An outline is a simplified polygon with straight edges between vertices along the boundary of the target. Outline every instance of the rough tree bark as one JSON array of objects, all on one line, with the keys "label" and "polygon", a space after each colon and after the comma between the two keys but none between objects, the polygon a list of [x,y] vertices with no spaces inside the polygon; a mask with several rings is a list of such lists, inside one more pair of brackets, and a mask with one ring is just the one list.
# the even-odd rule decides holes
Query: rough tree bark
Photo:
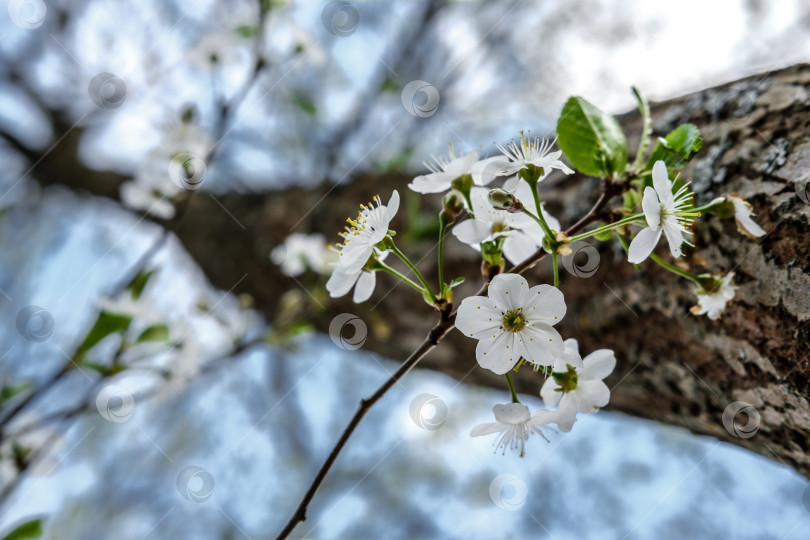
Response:
[{"label": "rough tree bark", "polygon": [[[613,245],[601,246],[598,272],[585,279],[563,272],[561,285],[570,313],[559,329],[564,336],[578,337],[584,352],[606,346],[617,350],[618,368],[608,381],[613,390],[610,409],[681,426],[737,444],[786,463],[810,478],[810,368],[807,361],[810,348],[810,205],[806,189],[810,176],[810,66],[802,65],[749,78],[653,105],[655,134],[661,135],[685,120],[696,124],[704,135],[705,146],[684,172],[701,202],[734,191],[751,201],[768,235],[756,242],[738,234],[732,220],[705,219],[695,230],[695,248],[687,253],[686,263],[698,271],[735,271],[740,290],[720,322],[691,315],[692,285],[648,262],[637,272]],[[282,294],[302,286],[279,272],[268,260],[269,251],[292,231],[320,232],[333,239],[360,203],[380,192],[385,199],[394,187],[404,194],[410,177],[402,175],[363,175],[343,184],[248,195],[211,196],[197,192],[175,233],[216,287],[252,295],[258,308],[273,320]],[[392,359],[404,359],[422,340],[435,319],[431,309],[406,288],[382,277],[372,301],[357,307],[347,298],[326,302],[323,293],[309,287],[326,308],[305,313],[324,332],[335,315],[347,311],[364,318],[370,329],[365,348]],[[58,183],[98,195],[116,198],[122,178],[71,164],[72,174],[64,175],[64,156],[71,153],[82,133],[76,129],[55,152],[43,158],[32,173],[44,185]],[[421,364],[475,384],[502,386],[502,378],[475,366],[474,342],[455,332]],[[551,209],[566,226],[587,210],[598,194],[598,184],[593,179],[552,177],[541,186]],[[761,424],[755,436],[745,439],[729,435],[720,419],[727,404],[739,400],[752,404],[761,413]],[[447,241],[448,276],[465,275],[468,279],[456,294],[461,298],[481,285],[473,252],[452,240]],[[637,138],[641,123],[635,111],[620,118],[632,144]],[[532,283],[551,280],[548,260],[526,273]],[[540,382],[528,372],[516,379],[519,391],[537,392]],[[410,252],[434,260],[433,241],[417,240]],[[425,227],[435,220],[435,208],[422,209]],[[20,146],[32,161],[40,158],[37,152]]]}]

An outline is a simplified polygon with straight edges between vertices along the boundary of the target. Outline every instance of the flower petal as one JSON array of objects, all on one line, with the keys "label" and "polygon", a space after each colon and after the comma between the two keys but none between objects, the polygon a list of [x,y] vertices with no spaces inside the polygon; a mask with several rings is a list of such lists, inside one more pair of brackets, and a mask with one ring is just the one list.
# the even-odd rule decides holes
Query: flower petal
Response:
[{"label": "flower petal", "polygon": [[530,257],[536,252],[539,246],[527,235],[518,231],[514,231],[518,234],[507,235],[503,245],[503,255],[513,264],[518,264]]},{"label": "flower petal", "polygon": [[518,274],[499,274],[493,278],[488,287],[488,296],[494,303],[494,308],[499,309],[514,310],[522,307],[526,305],[529,288],[525,278]]},{"label": "flower petal", "polygon": [[360,303],[364,302],[370,298],[375,288],[376,280],[375,272],[369,272],[363,271],[360,275],[354,290],[353,299],[354,303]]},{"label": "flower petal", "polygon": [[476,348],[476,358],[480,366],[490,370],[499,375],[504,374],[514,367],[520,356],[517,352],[514,346],[514,338],[515,334],[507,332],[502,332],[499,334],[495,334],[495,338],[491,338],[487,340],[480,340]]},{"label": "flower petal", "polygon": [[681,246],[684,241],[683,233],[674,218],[670,218],[665,221],[663,227],[672,256],[676,258],[682,256]]},{"label": "flower petal", "polygon": [[668,208],[672,206],[674,202],[674,196],[672,192],[672,183],[669,179],[667,169],[664,161],[659,160],[654,163],[652,173],[653,185],[661,203]]},{"label": "flower petal", "polygon": [[502,315],[500,311],[493,308],[493,301],[487,297],[477,296],[470,296],[463,300],[458,310],[455,325],[457,329],[467,336],[479,339],[492,339],[493,333],[500,332],[499,328],[502,322]]},{"label": "flower petal", "polygon": [[532,413],[529,423],[533,426],[540,426],[545,425],[551,423],[556,423],[558,416],[559,416],[557,412],[546,409],[540,409]]},{"label": "flower petal", "polygon": [[457,239],[466,244],[476,247],[490,235],[490,225],[478,219],[468,219],[453,227],[452,233]]},{"label": "flower petal", "polygon": [[525,305],[524,313],[528,319],[533,322],[540,322],[555,326],[565,316],[567,309],[564,299],[563,293],[558,289],[550,285],[544,284],[530,288],[527,295],[528,299]]},{"label": "flower petal", "polygon": [[327,282],[326,287],[332,298],[336,298],[341,297],[348,293],[355,284],[360,276],[359,277],[360,272],[348,272],[338,267],[332,274]]},{"label": "flower petal", "polygon": [[659,230],[661,215],[661,208],[659,200],[654,189],[649,186],[645,188],[642,201],[642,207],[648,226],[654,230]]},{"label": "flower petal", "polygon": [[570,432],[576,419],[577,405],[577,401],[571,393],[567,393],[561,397],[557,410],[558,415],[557,424],[560,430],[564,432]]},{"label": "flower petal", "polygon": [[546,406],[556,406],[559,402],[563,394],[560,392],[554,391],[559,387],[552,377],[548,377],[541,388],[540,395]]},{"label": "flower petal", "polygon": [[602,407],[608,404],[610,396],[610,392],[606,384],[600,380],[580,380],[576,390],[577,406],[577,410],[581,412],[594,412],[595,409]]},{"label": "flower petal", "polygon": [[508,426],[495,422],[497,423],[489,423],[481,424],[473,428],[470,433],[470,437],[476,437],[498,432],[502,432],[506,430]]},{"label": "flower petal", "polygon": [[528,361],[536,365],[550,366],[554,364],[556,356],[564,351],[563,341],[559,333],[552,327],[543,323],[531,323],[519,332],[518,344],[522,346],[521,355],[525,357]]},{"label": "flower petal", "polygon": [[607,349],[599,349],[586,356],[583,360],[584,367],[579,374],[580,379],[591,379],[602,380],[612,373],[616,364],[616,360],[614,351]]},{"label": "flower petal", "polygon": [[503,176],[499,173],[506,167],[509,166],[509,162],[502,156],[494,156],[474,163],[470,168],[470,173],[475,184],[480,186],[487,185],[493,181],[496,177]]},{"label": "flower petal", "polygon": [[389,221],[394,218],[398,210],[400,203],[400,197],[397,190],[394,190],[390,199],[386,206],[387,210],[387,214]]},{"label": "flower petal", "polygon": [[423,194],[440,193],[448,190],[451,186],[452,179],[446,173],[440,172],[438,173],[432,173],[415,177],[408,186],[412,191]]},{"label": "flower petal", "polygon": [[661,237],[662,230],[655,231],[650,228],[645,228],[637,234],[630,244],[628,252],[628,262],[635,264],[640,263],[647,259],[654,249]]}]

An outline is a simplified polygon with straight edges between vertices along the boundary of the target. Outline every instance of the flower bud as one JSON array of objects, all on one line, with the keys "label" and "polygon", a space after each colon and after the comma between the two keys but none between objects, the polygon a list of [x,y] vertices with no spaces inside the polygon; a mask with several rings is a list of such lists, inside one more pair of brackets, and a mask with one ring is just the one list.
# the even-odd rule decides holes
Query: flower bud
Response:
[{"label": "flower bud", "polygon": [[490,203],[495,209],[502,210],[512,213],[516,212],[523,208],[522,203],[516,198],[514,194],[499,188],[491,190],[488,194],[488,199]]},{"label": "flower bud", "polygon": [[440,220],[446,225],[452,224],[457,216],[465,209],[465,204],[463,195],[456,190],[452,190],[443,197],[442,202],[443,209],[440,214]]}]

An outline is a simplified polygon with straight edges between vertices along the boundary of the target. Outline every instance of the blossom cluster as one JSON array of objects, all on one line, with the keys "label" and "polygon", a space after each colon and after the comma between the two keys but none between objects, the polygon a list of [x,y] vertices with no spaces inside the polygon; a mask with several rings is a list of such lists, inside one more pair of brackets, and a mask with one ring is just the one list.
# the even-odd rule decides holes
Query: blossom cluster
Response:
[{"label": "blossom cluster", "polygon": [[[539,186],[555,171],[567,176],[575,171],[563,161],[563,150],[553,150],[556,142],[523,133],[507,145],[496,144],[499,154],[482,158],[479,151],[457,154],[451,144],[448,155],[424,164],[430,172],[413,178],[408,189],[423,195],[443,194],[438,243],[438,285],[435,289],[397,245],[392,224],[400,204],[400,195],[395,189],[386,205],[378,195],[372,202],[361,206],[356,217],[348,219],[341,244],[327,248],[322,236],[293,235],[271,255],[287,275],[295,276],[307,269],[331,274],[325,286],[332,297],[344,296],[354,288],[353,301],[360,303],[372,297],[378,271],[386,272],[410,286],[467,337],[477,340],[475,358],[480,367],[506,377],[512,401],[492,407],[496,422],[481,424],[471,431],[473,437],[496,433],[495,450],[518,449],[523,456],[526,441],[552,424],[565,433],[571,430],[579,413],[592,413],[609,404],[610,390],[604,381],[616,369],[616,354],[608,348],[597,349],[582,357],[577,339],[564,339],[555,327],[566,316],[567,308],[559,282],[558,257],[571,253],[571,244],[589,237],[604,241],[616,238],[626,253],[628,262],[637,266],[650,259],[667,270],[696,283],[697,304],[691,312],[717,320],[735,295],[734,275],[692,274],[687,263],[676,261],[674,265],[654,253],[663,236],[673,259],[685,258],[694,221],[705,213],[734,218],[739,231],[755,239],[767,234],[752,218],[752,205],[734,193],[697,207],[689,186],[677,173],[702,143],[696,128],[685,124],[662,140],[645,163],[645,141],[634,164],[626,164],[626,147],[607,147],[594,154],[567,136],[565,145],[580,153],[566,156],[579,171],[595,171],[624,198],[624,207],[592,215],[607,222],[581,233],[582,227],[564,230],[560,222],[546,211]],[[486,294],[464,297],[454,313],[452,288],[465,278],[444,281],[442,247],[446,233],[480,253]],[[543,378],[539,393],[547,407],[532,412],[520,400],[510,377],[522,369]],[[531,285],[522,274],[507,270],[507,262],[526,269],[548,254],[553,260],[554,283]],[[409,269],[403,272],[384,262],[391,252]],[[606,131],[600,135],[607,139],[615,134]],[[559,129],[568,115],[561,116]]]}]

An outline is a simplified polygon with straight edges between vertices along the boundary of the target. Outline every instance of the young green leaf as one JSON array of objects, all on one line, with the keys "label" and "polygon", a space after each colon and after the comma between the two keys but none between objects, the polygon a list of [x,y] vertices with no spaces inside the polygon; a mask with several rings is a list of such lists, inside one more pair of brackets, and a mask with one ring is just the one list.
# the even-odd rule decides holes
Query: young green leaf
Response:
[{"label": "young green leaf", "polygon": [[146,328],[137,339],[135,343],[169,341],[169,329],[167,325],[163,323],[157,323]]},{"label": "young green leaf", "polygon": [[236,32],[240,37],[245,38],[250,38],[255,37],[258,33],[258,27],[251,25],[241,25],[236,28]]},{"label": "young green leaf", "polygon": [[123,333],[128,329],[133,317],[129,315],[102,311],[99,315],[94,325],[77,351],[76,357],[79,358],[106,337],[114,333]]},{"label": "young green leaf", "polygon": [[30,387],[31,383],[26,382],[15,385],[10,385],[4,384],[0,390],[0,404],[10,399],[24,391]]},{"label": "young green leaf", "polygon": [[672,131],[664,138],[660,138],[647,163],[647,168],[651,169],[654,163],[659,160],[663,160],[666,164],[668,168],[680,169],[684,167],[694,153],[698,152],[703,147],[703,141],[698,128],[692,124],[682,124]]},{"label": "young green leaf", "polygon": [[41,520],[37,519],[23,523],[1,539],[3,540],[32,540],[41,538],[43,532],[41,522]]},{"label": "young green leaf", "polygon": [[451,289],[459,285],[464,282],[465,278],[463,277],[459,277],[457,278],[453,279],[449,286]]},{"label": "young green leaf", "polygon": [[558,145],[574,167],[584,173],[592,176],[607,177],[614,173],[624,171],[627,161],[627,150],[626,139],[617,121],[583,98],[574,96],[570,98],[564,106],[557,124]]},{"label": "young green leaf", "polygon": [[139,272],[129,285],[128,288],[131,294],[132,299],[137,300],[139,299],[147,283],[151,277],[154,271],[149,271],[147,272]]},{"label": "young green leaf", "polygon": [[302,110],[302,111],[311,116],[315,115],[318,110],[310,97],[302,93],[296,93],[292,98],[292,103]]}]

